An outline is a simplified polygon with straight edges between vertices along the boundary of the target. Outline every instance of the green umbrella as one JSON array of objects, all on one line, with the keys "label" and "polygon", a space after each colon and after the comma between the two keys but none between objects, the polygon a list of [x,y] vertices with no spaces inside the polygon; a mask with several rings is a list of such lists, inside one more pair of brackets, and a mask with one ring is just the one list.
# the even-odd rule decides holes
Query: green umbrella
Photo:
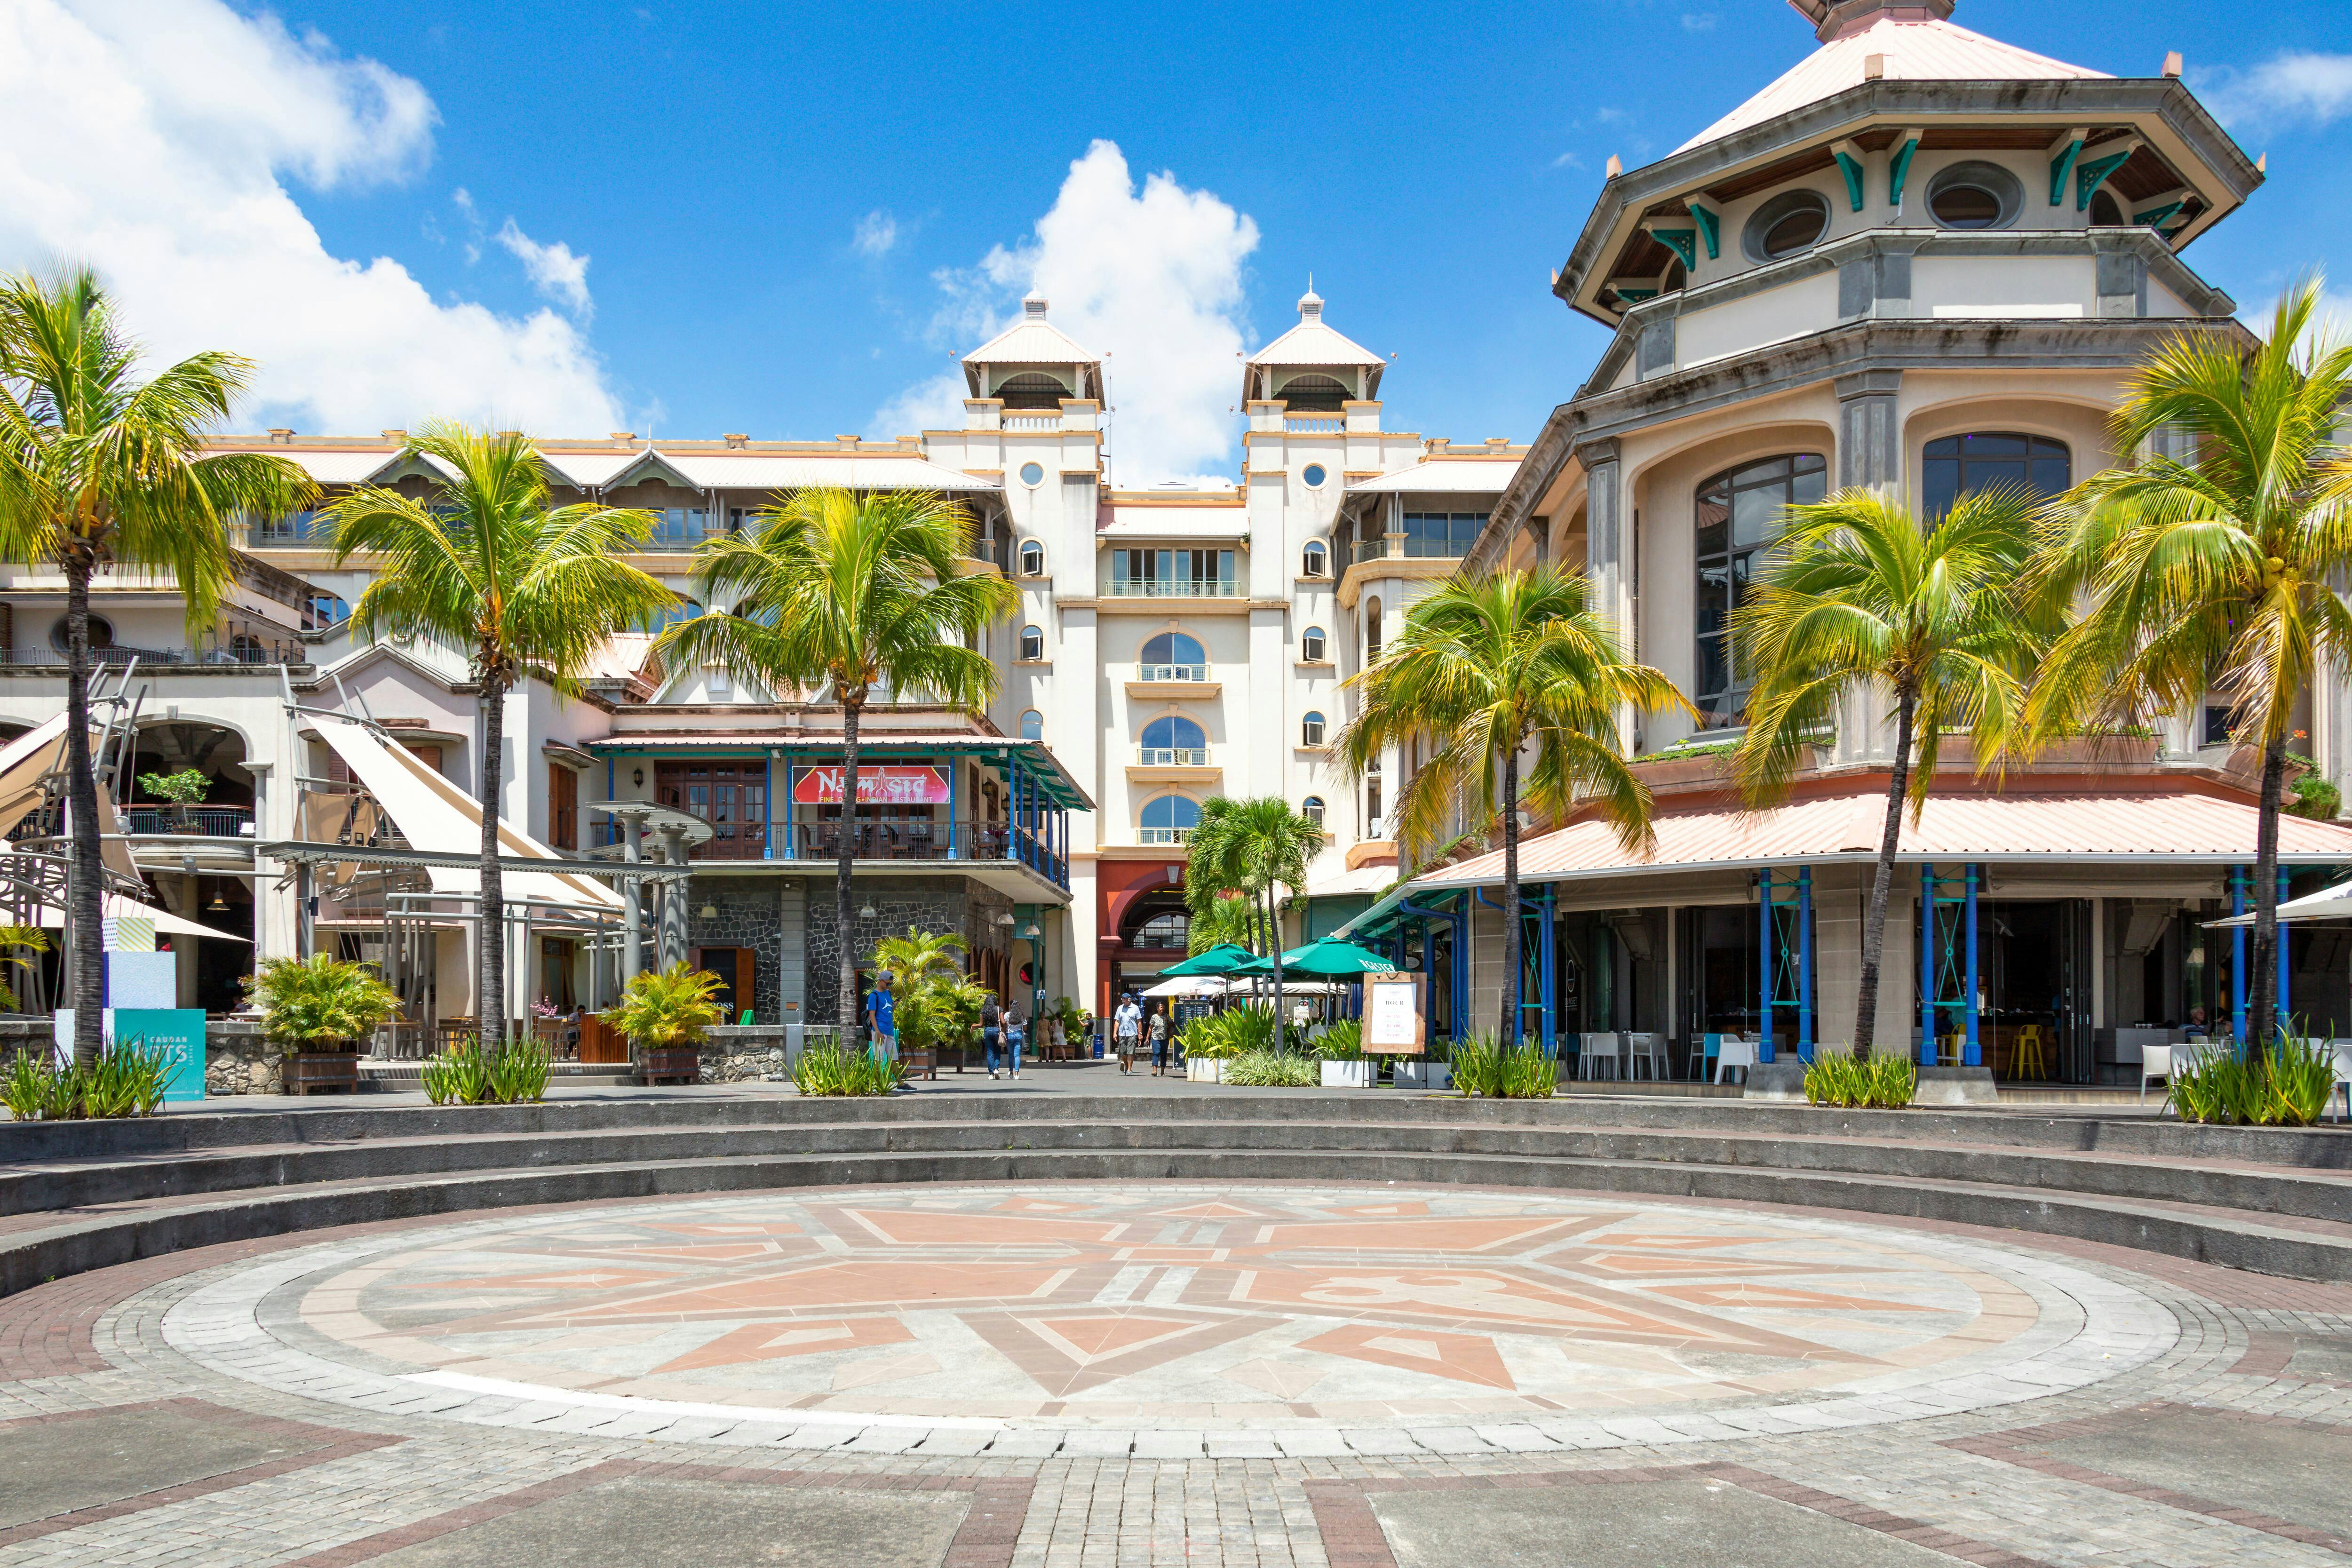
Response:
[{"label": "green umbrella", "polygon": [[[1351,978],[1365,974],[1392,973],[1397,967],[1391,960],[1355,944],[1332,937],[1283,953],[1282,962],[1286,979],[1294,975],[1327,978]],[[1272,959],[1259,956],[1227,972],[1231,976],[1239,977],[1272,973]]]},{"label": "green umbrella", "polygon": [[1160,971],[1160,978],[1227,974],[1253,958],[1247,949],[1226,942],[1203,951]]}]

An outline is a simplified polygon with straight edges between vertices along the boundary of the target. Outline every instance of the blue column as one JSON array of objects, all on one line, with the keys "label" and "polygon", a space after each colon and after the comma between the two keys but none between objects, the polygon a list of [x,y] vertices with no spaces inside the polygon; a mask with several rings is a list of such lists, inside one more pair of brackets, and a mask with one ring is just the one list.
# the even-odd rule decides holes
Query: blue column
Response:
[{"label": "blue column", "polygon": [[1771,900],[1771,872],[1767,868],[1758,874],[1759,940],[1759,1062],[1769,1062],[1775,1060],[1775,1041],[1772,974],[1773,918]]},{"label": "blue column", "polygon": [[[2232,1039],[2242,1047],[2247,1036],[2249,927],[2239,926],[2232,929],[2233,947],[2232,982]],[[2232,917],[2246,913],[2248,874],[2246,868],[2232,868],[2230,878]]]},{"label": "blue column", "polygon": [[[2291,963],[2288,934],[2282,924],[2275,927],[2276,991],[2273,1034],[2288,1027]],[[2277,902],[2284,904],[2289,898],[2290,871],[2282,866],[2277,872]]]},{"label": "blue column", "polygon": [[1973,863],[1965,867],[1965,1037],[1960,1060],[1962,1066],[1974,1067],[1981,1065],[1979,1032],[1979,985],[1978,899],[1980,868]]},{"label": "blue column", "polygon": [[1541,921],[1541,946],[1539,961],[1540,1033],[1543,1054],[1548,1059],[1557,1056],[1555,1013],[1556,1001],[1554,909],[1556,891],[1555,885],[1546,884],[1544,890]]},{"label": "blue column", "polygon": [[794,817],[793,794],[793,772],[792,754],[788,751],[784,756],[783,773],[785,781],[783,830],[788,858],[797,858],[797,845],[794,836]]},{"label": "blue column", "polygon": [[961,786],[962,769],[960,758],[951,757],[949,762],[949,811],[946,859],[952,860],[959,858],[957,838],[959,812],[961,804]]},{"label": "blue column", "polygon": [[1916,1058],[1920,1065],[1933,1065],[1937,1059],[1935,1038],[1934,934],[1935,931],[1935,884],[1933,865],[1921,866],[1921,905],[1919,973],[1922,1039]]},{"label": "blue column", "polygon": [[1799,1029],[1798,1053],[1800,1060],[1808,1063],[1812,1059],[1814,1045],[1814,981],[1811,940],[1811,879],[1809,866],[1798,872],[1799,905]]},{"label": "blue column", "polygon": [[762,860],[775,858],[774,791],[774,754],[771,751],[763,760]]},{"label": "blue column", "polygon": [[1423,921],[1423,973],[1426,978],[1424,992],[1424,1037],[1434,1037],[1438,975],[1434,968],[1434,921],[1425,917]]}]

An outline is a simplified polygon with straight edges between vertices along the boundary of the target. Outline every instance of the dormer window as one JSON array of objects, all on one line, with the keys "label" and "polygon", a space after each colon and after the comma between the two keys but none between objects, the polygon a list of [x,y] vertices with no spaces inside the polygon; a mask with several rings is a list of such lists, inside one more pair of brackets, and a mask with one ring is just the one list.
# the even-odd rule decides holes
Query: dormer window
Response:
[{"label": "dormer window", "polygon": [[1829,202],[1820,192],[1795,189],[1777,195],[1765,202],[1748,221],[1743,237],[1743,246],[1751,260],[1761,262],[1776,261],[1808,251],[1824,237],[1829,226]]},{"label": "dormer window", "polygon": [[1938,173],[1930,183],[1927,196],[1927,210],[1940,226],[1955,229],[1985,229],[2007,227],[2014,223],[2023,205],[2023,187],[2016,176],[1999,165],[1979,160],[1956,163]]}]

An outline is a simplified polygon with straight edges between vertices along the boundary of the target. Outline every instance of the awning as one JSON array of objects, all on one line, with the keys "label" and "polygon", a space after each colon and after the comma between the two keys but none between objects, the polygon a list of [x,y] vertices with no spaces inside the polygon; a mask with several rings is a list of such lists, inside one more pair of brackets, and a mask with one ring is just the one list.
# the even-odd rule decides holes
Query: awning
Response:
[{"label": "awning", "polygon": [[[320,713],[316,730],[373,798],[412,847],[422,850],[478,856],[481,821],[478,804],[404,747],[387,744],[375,731],[359,721]],[[501,877],[507,899],[619,910],[624,901],[606,883],[592,877],[565,872],[509,872]],[[426,868],[435,893],[448,896],[479,895],[479,871],[436,866]],[[506,855],[550,861],[559,859],[553,850],[499,820],[498,838]]]},{"label": "awning", "polygon": [[[2352,883],[2346,883],[2276,905],[2276,918],[2283,923],[2321,920],[2352,918]],[[2254,915],[2251,912],[2204,923],[2210,927],[2231,928],[2253,926]]]},{"label": "awning", "polygon": [[[103,913],[108,918],[133,917],[152,920],[158,933],[205,937],[249,943],[252,939],[206,927],[123,895],[110,893],[104,896]],[[45,903],[37,908],[38,924],[48,929],[62,929],[64,921],[63,910]]]},{"label": "awning", "polygon": [[1398,868],[1391,861],[1363,866],[1309,884],[1301,896],[1310,900],[1381,893],[1391,888],[1399,879]]},{"label": "awning", "polygon": [[[65,767],[67,715],[60,714],[0,747],[0,834],[13,829],[45,801],[43,781]],[[132,881],[144,881],[125,841],[110,796],[101,788],[97,796],[101,859],[108,868]]]}]

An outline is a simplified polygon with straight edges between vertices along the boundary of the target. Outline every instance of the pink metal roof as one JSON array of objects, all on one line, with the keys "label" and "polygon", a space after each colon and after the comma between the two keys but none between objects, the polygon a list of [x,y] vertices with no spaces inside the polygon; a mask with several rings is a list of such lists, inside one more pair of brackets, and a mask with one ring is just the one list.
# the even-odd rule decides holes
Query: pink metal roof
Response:
[{"label": "pink metal roof", "polygon": [[[1906,860],[2137,864],[2228,864],[2252,860],[2258,812],[2251,802],[2205,793],[2084,793],[2071,794],[1960,794],[1931,797],[1916,827],[1906,811],[1897,852]],[[1567,880],[1648,870],[1717,868],[1874,859],[1884,823],[1883,780],[1876,788],[1803,799],[1752,818],[1733,807],[1660,815],[1650,857],[1621,848],[1612,826],[1598,819],[1579,822],[1521,845],[1522,881]],[[2280,823],[2280,854],[2288,859],[2352,859],[2352,827],[2289,816]],[[1498,851],[1415,879],[1416,889],[1493,885],[1503,878],[1503,855]]]},{"label": "pink metal roof", "polygon": [[1824,45],[1775,81],[1675,151],[1716,141],[1858,86],[1865,79],[1865,59],[1882,56],[1885,79],[1999,81],[2102,78],[2108,74],[2071,65],[1979,35],[1944,20],[1880,15]]}]

